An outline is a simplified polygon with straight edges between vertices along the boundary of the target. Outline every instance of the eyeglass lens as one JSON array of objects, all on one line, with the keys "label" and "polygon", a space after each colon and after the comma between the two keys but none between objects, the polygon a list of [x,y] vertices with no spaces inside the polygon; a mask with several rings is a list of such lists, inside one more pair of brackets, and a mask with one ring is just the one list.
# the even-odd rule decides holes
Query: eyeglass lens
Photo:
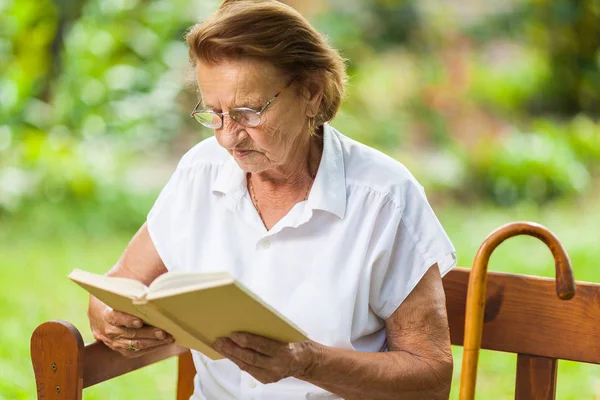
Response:
[{"label": "eyeglass lens", "polygon": [[[259,125],[261,121],[260,115],[254,111],[250,110],[236,109],[231,109],[228,114],[231,119],[240,124],[247,127],[255,127]],[[218,129],[222,126],[223,122],[222,116],[215,113],[200,112],[193,115],[195,119],[204,126],[213,129]]]}]

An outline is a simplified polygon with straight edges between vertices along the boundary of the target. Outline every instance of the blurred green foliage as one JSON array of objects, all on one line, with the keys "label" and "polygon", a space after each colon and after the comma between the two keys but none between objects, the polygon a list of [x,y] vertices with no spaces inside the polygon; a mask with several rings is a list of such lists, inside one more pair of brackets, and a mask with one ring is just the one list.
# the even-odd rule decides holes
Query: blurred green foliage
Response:
[{"label": "blurred green foliage", "polygon": [[535,108],[571,115],[586,111],[596,116],[600,115],[600,2],[596,0],[583,1],[575,0],[539,0],[530,5],[532,16],[526,27],[533,43],[544,50],[549,59],[550,73],[545,85],[547,90],[536,97]]},{"label": "blurred green foliage", "polygon": [[[430,190],[463,200],[490,199],[505,206],[521,201],[545,202],[563,196],[578,196],[592,186],[600,164],[599,122],[600,60],[600,7],[597,0],[519,0],[507,6],[404,0],[328,0],[311,20],[348,59],[351,78],[346,102],[334,124],[345,133],[390,154],[404,162]],[[36,201],[76,203],[121,210],[125,217],[139,212],[138,201],[123,201],[153,196],[168,176],[171,166],[185,149],[209,134],[188,121],[187,114],[194,102],[195,92],[188,75],[187,50],[182,39],[186,29],[215,8],[218,1],[60,0],[0,0],[0,210],[15,212]]]},{"label": "blurred green foliage", "polygon": [[534,49],[544,58],[546,70],[538,92],[532,93],[525,105],[534,113],[548,113],[573,116],[583,112],[600,117],[600,23],[600,2],[596,0],[532,0],[518,2],[511,8],[473,25],[469,29],[469,36],[480,42],[495,41],[499,37],[508,37],[512,40],[522,42]]},{"label": "blurred green foliage", "polygon": [[0,209],[17,210],[27,198],[56,202],[92,201],[116,205],[125,197],[147,192],[147,186],[156,187],[142,180],[151,180],[154,176],[132,176],[128,167],[142,163],[146,159],[163,155],[185,122],[183,108],[187,105],[190,95],[185,93],[187,66],[187,49],[182,40],[185,29],[210,9],[195,9],[186,1],[155,1],[150,4],[134,0],[92,1],[2,1],[0,5],[0,87],[2,106],[0,113]]}]

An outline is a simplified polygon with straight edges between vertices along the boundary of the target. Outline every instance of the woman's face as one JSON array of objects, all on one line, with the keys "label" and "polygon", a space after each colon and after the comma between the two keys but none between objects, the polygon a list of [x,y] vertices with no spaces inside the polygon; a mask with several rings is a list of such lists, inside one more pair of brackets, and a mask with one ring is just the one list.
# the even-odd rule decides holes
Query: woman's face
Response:
[{"label": "woman's face", "polygon": [[[223,126],[215,131],[216,139],[234,158],[242,170],[254,173],[272,170],[284,170],[299,160],[308,149],[308,117],[316,114],[315,102],[309,91],[305,90],[305,95],[299,95],[297,86],[292,84],[282,92],[261,115],[261,123],[255,128],[245,127],[235,122],[227,115],[223,117]],[[226,113],[230,108],[247,107],[258,111],[290,82],[291,78],[284,75],[277,68],[266,62],[243,60],[235,60],[214,64],[198,61],[196,71],[202,102],[200,108]]]}]

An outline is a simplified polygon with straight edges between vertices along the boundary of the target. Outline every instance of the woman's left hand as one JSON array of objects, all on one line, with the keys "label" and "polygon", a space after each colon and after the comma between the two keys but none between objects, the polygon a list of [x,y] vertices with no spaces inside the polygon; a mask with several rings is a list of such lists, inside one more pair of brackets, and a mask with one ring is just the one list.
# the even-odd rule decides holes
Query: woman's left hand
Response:
[{"label": "woman's left hand", "polygon": [[220,338],[215,342],[214,347],[217,351],[232,361],[242,370],[247,372],[262,383],[273,383],[288,377],[303,378],[316,360],[318,344],[310,340],[301,342],[285,343],[248,333],[242,332],[236,332],[231,334],[230,338]]}]

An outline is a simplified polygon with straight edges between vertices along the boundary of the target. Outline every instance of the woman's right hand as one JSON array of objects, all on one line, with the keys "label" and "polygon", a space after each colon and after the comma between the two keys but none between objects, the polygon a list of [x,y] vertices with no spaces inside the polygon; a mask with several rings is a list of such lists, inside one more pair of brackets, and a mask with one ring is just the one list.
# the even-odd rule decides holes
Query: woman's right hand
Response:
[{"label": "woman's right hand", "polygon": [[158,328],[148,325],[144,325],[143,321],[136,317],[113,309],[92,296],[91,299],[88,314],[93,335],[96,340],[102,341],[105,345],[114,350],[129,358],[140,356],[157,349],[165,345],[171,344],[174,340],[171,335]]},{"label": "woman's right hand", "polygon": [[[126,357],[137,357],[174,342],[172,336],[155,327],[146,325],[138,318],[128,314],[114,310],[93,296],[90,296],[88,315],[94,337],[112,349],[119,352]],[[146,223],[145,222],[132,239],[119,260],[107,275],[135,279],[146,285],[150,284],[156,278],[167,271],[150,237]]]}]

